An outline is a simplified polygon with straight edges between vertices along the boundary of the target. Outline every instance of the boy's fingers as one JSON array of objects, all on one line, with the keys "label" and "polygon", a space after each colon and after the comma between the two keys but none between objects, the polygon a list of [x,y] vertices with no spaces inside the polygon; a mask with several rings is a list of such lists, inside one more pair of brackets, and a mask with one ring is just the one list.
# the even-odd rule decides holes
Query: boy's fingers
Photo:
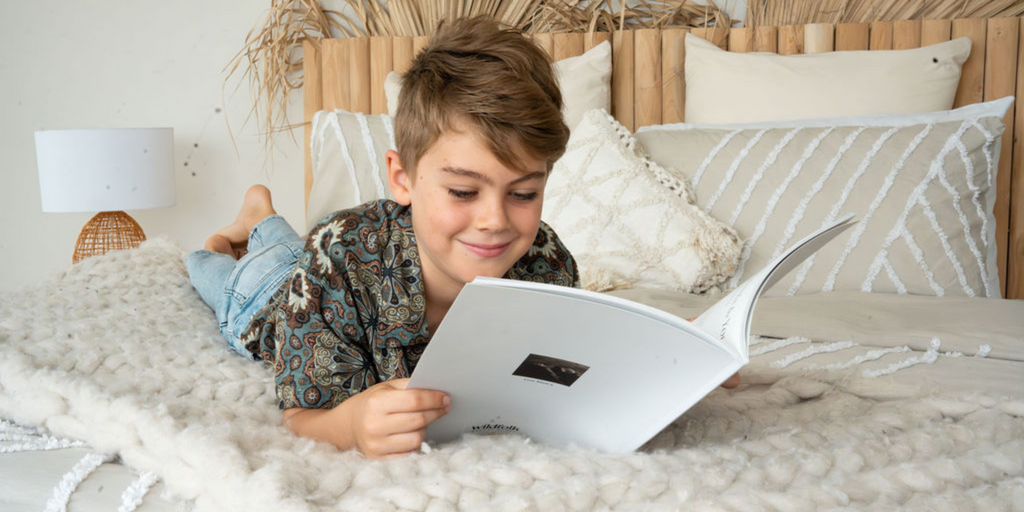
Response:
[{"label": "boy's fingers", "polygon": [[387,382],[393,387],[397,389],[406,389],[410,378],[402,378],[400,379],[392,379]]},{"label": "boy's fingers", "polygon": [[447,394],[443,392],[434,390],[410,389],[404,389],[399,393],[395,393],[395,398],[390,402],[390,406],[387,411],[391,413],[414,412],[435,409],[443,409],[448,405]]},{"label": "boy's fingers", "polygon": [[442,408],[423,411],[396,413],[388,415],[387,423],[389,427],[389,431],[396,434],[401,433],[413,432],[425,429],[429,424],[448,413],[448,409]]}]

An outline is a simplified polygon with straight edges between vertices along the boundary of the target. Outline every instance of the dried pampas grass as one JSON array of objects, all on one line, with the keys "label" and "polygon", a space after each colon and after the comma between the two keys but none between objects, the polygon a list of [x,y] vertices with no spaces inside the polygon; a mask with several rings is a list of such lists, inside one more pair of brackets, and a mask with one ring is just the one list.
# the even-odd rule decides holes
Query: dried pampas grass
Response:
[{"label": "dried pampas grass", "polygon": [[865,23],[876,21],[963,18],[986,18],[1008,16],[1019,16],[1024,14],[1024,0],[749,0],[747,7],[746,27],[796,25],[812,23]]}]

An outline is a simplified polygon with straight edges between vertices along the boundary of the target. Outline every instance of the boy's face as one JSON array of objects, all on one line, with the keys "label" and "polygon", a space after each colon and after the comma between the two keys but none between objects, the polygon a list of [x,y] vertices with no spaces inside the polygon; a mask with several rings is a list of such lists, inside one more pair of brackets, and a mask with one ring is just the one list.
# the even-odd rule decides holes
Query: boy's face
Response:
[{"label": "boy's face", "polygon": [[444,292],[436,286],[457,293],[463,285],[478,276],[501,277],[532,245],[540,224],[544,186],[546,181],[546,162],[528,157],[524,158],[529,170],[526,175],[504,166],[471,131],[445,132],[426,152],[417,163],[414,180],[402,166],[397,154],[390,150],[387,156],[390,184],[397,203],[412,205],[412,218],[423,268],[425,282],[435,291]]}]

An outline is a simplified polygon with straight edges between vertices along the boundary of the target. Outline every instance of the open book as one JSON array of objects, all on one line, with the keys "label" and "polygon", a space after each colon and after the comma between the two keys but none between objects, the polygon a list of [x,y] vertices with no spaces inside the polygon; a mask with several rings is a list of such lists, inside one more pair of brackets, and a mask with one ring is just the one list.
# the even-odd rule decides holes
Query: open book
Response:
[{"label": "open book", "polygon": [[464,286],[415,368],[408,387],[446,391],[451,397],[452,411],[427,427],[427,439],[444,443],[463,434],[519,433],[541,442],[619,452],[634,451],[749,362],[748,345],[754,305],[762,292],[855,222],[850,214],[802,239],[691,322],[649,306],[603,294],[559,286],[481,277]]}]

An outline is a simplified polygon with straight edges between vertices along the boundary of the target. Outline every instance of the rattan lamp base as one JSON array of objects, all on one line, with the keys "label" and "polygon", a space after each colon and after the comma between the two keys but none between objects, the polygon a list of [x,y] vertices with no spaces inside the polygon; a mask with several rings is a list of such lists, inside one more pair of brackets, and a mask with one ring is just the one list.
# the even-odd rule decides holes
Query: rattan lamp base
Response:
[{"label": "rattan lamp base", "polygon": [[73,258],[73,263],[77,263],[90,256],[100,255],[112,250],[120,250],[138,247],[146,238],[142,229],[134,219],[123,211],[99,212],[84,226],[76,242]]}]

